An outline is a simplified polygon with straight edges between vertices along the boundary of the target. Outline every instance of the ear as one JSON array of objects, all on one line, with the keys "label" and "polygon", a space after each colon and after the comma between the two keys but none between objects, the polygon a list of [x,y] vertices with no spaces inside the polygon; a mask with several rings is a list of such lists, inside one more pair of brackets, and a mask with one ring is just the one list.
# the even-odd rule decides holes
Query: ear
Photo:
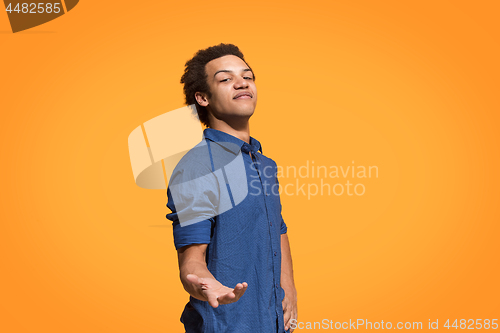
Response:
[{"label": "ear", "polygon": [[195,93],[195,98],[197,102],[199,105],[204,107],[208,106],[209,103],[207,98],[206,95],[206,94],[198,92]]}]

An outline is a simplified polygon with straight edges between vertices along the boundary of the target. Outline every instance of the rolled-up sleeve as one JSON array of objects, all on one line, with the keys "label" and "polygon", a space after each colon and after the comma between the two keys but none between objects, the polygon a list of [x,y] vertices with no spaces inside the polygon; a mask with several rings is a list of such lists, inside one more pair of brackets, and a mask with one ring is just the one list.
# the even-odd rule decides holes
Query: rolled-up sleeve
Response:
[{"label": "rolled-up sleeve", "polygon": [[[287,226],[282,217],[281,218],[281,222],[280,233],[283,234],[287,233]],[[293,231],[292,232],[293,234]]]},{"label": "rolled-up sleeve", "polygon": [[172,174],[167,191],[167,207],[172,211],[165,217],[172,221],[174,241],[175,249],[192,244],[209,244],[211,240],[211,233],[217,211],[219,196],[219,190],[217,180],[213,173],[201,164],[194,163],[186,164],[179,163]]}]

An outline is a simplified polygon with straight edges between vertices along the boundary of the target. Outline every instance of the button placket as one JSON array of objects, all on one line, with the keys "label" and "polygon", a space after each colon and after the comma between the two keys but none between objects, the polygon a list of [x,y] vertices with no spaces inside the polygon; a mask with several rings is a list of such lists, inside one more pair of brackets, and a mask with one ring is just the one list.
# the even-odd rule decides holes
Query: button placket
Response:
[{"label": "button placket", "polygon": [[[275,290],[274,291],[276,303],[276,307],[275,311],[280,321],[282,317],[282,313],[279,313],[278,308],[279,310],[278,302],[281,306],[280,291],[280,283],[275,281],[280,281],[280,277],[277,272],[279,272],[280,268],[278,264],[277,253],[278,252],[274,250],[279,246],[280,239],[276,239],[276,237],[274,237],[274,233],[271,227],[273,226],[272,220],[269,216],[267,205],[268,206],[266,197],[270,195],[264,191],[264,187],[262,184],[262,179],[260,171],[258,167],[258,158],[256,154],[252,154],[249,150],[248,152],[256,168],[258,174],[263,192],[265,194],[264,199],[266,210],[266,214],[270,225],[269,230],[269,235],[271,239],[271,250],[273,254],[272,258],[273,266],[273,270],[275,286]],[[247,151],[242,147],[242,151]]]}]

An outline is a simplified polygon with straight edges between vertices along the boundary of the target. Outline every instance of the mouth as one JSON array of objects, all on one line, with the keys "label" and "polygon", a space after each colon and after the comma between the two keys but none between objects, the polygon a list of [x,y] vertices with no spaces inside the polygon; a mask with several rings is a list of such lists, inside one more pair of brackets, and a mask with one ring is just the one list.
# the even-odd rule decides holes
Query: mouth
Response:
[{"label": "mouth", "polygon": [[240,93],[236,95],[233,99],[251,99],[252,97],[253,96],[249,93],[245,93],[247,92],[243,93]]}]

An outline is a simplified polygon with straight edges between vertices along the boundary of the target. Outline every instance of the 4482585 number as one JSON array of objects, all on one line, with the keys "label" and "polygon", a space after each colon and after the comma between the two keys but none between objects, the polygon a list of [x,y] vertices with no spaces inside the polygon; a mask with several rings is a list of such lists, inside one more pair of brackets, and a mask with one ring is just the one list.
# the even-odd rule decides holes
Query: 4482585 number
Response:
[{"label": "4482585 number", "polygon": [[450,319],[448,319],[443,327],[449,328],[462,329],[498,329],[497,319],[467,319],[469,320],[463,319],[455,319],[453,323],[450,326]]},{"label": "4482585 number", "polygon": [[10,13],[14,12],[21,13],[29,13],[33,14],[40,13],[38,14],[45,13],[60,13],[61,11],[60,3],[17,3],[13,9],[10,2],[6,9],[6,11]]}]

